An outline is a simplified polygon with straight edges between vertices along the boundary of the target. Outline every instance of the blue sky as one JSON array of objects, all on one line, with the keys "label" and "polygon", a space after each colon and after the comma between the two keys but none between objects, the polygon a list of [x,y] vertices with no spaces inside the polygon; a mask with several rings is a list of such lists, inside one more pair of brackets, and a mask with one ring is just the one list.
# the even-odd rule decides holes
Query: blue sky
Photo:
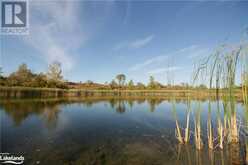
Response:
[{"label": "blue sky", "polygon": [[1,50],[0,63],[6,75],[16,70],[21,63],[25,63],[35,72],[46,72],[48,64],[54,61],[58,61],[62,63],[64,78],[71,81],[82,81],[91,80],[102,83],[111,81],[117,73],[122,73],[126,74],[128,80],[132,79],[136,82],[148,82],[150,75],[154,75],[155,79],[163,83],[167,82],[166,74],[170,71],[173,75],[175,83],[186,82],[190,82],[190,80],[193,68],[193,64],[203,57],[209,54],[220,44],[228,42],[232,43],[240,41],[243,29],[248,26],[248,2],[230,2],[224,1],[214,2],[198,1],[192,2],[148,1],[92,1],[94,2],[86,1],[40,1],[34,0],[30,2],[30,34],[26,36],[1,36]]}]

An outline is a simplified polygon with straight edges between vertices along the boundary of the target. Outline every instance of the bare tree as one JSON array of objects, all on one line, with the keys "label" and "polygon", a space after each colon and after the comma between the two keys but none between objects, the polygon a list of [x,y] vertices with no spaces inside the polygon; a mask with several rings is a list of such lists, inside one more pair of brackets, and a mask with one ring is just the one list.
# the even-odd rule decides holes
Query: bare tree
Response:
[{"label": "bare tree", "polygon": [[51,65],[50,63],[47,74],[48,79],[59,82],[60,80],[61,82],[63,78],[62,74],[61,63],[57,62],[53,62]]}]

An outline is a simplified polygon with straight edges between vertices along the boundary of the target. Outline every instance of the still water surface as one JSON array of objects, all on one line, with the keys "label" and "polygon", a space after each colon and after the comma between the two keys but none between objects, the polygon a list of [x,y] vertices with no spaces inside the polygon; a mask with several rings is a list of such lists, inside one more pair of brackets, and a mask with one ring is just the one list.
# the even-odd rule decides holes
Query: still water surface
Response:
[{"label": "still water surface", "polygon": [[[201,113],[204,145],[204,149],[200,152],[195,150],[193,134],[189,145],[179,145],[175,137],[175,121],[172,113],[170,101],[161,99],[97,99],[77,100],[61,100],[52,99],[48,100],[0,100],[0,106],[1,128],[1,152],[13,153],[25,156],[25,164],[69,164],[98,165],[159,165],[189,165],[193,164],[206,165],[212,164],[225,165],[235,165],[244,164],[245,157],[244,144],[240,135],[241,143],[234,145],[225,145],[223,152],[217,148],[214,152],[209,153],[207,148],[206,139],[207,102],[202,100],[202,105],[203,109]],[[185,127],[186,111],[187,106],[185,101],[177,101],[176,108],[179,122],[181,127]],[[239,122],[243,121],[243,110],[241,102],[236,104]],[[194,117],[193,113],[196,101],[192,101],[192,113],[190,117],[190,125],[192,132],[194,129]],[[212,114],[213,120],[213,125],[215,125],[216,112],[213,108]]]}]

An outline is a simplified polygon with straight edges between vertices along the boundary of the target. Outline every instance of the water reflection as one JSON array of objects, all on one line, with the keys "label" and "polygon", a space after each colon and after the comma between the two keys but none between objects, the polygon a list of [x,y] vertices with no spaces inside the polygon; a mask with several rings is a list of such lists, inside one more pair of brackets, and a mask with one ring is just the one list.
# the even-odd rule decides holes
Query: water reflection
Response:
[{"label": "water reflection", "polygon": [[184,145],[178,144],[177,149],[177,164],[181,164],[183,162],[184,165],[193,165],[191,164],[200,165],[206,165],[204,164],[211,165],[241,165],[245,164],[242,157],[240,157],[240,148],[239,146],[234,144],[225,146],[227,150],[209,150],[205,149],[201,150],[195,150],[193,146],[189,145]]},{"label": "water reflection", "polygon": [[59,111],[60,111],[59,107],[60,101],[52,102],[54,101],[34,101],[36,102],[30,101],[23,101],[17,100],[19,101],[9,102],[1,102],[0,105],[0,109],[4,110],[13,120],[16,126],[20,125],[23,121],[31,115],[35,115],[40,116],[45,120],[48,125],[52,125],[56,123],[56,120],[58,116]]},{"label": "water reflection", "polygon": [[[114,108],[116,112],[121,114],[125,112],[126,110],[126,104],[124,100],[114,99],[112,99],[109,101],[112,108],[113,110]],[[128,101],[129,104],[127,104],[131,107],[133,105],[133,101]]]},{"label": "water reflection", "polygon": [[49,126],[56,124],[56,120],[58,116],[58,114],[60,110],[60,106],[71,105],[69,104],[75,103],[80,104],[88,108],[92,107],[95,104],[102,102],[108,102],[112,109],[115,109],[116,112],[121,114],[126,112],[127,109],[132,109],[135,103],[136,104],[142,104],[145,102],[147,102],[149,106],[149,111],[153,113],[156,109],[156,107],[164,101],[166,100],[162,99],[157,99],[153,98],[149,99],[136,99],[138,100],[130,99],[117,99],[111,98],[113,99],[106,99],[108,100],[102,99],[97,99],[93,100],[89,99],[85,100],[81,100],[55,99],[41,99],[43,100],[37,99],[38,100],[26,99],[13,100],[9,101],[5,100],[0,101],[0,109],[5,111],[13,120],[16,125],[16,126],[20,125],[23,121],[31,115],[35,115],[42,116],[42,117],[46,122]]},{"label": "water reflection", "polygon": [[[205,146],[199,151],[194,145],[193,136],[194,129],[193,124],[195,120],[201,123],[201,130],[209,128],[208,124],[212,124],[211,127],[220,124],[213,119],[223,119],[223,114],[215,109],[209,109],[209,102],[201,102],[201,107],[195,102],[189,103],[189,100],[171,100],[151,98],[137,98],[133,99],[127,98],[122,99],[106,98],[97,98],[93,99],[59,99],[37,100],[0,100],[0,111],[4,125],[0,125],[3,131],[3,151],[24,153],[27,158],[27,164],[34,164],[39,161],[43,164],[94,164],[98,165],[106,164],[110,165],[115,164],[157,164],[212,165],[216,164],[221,165],[233,165],[244,164],[246,156],[245,151],[246,145],[242,142],[235,145],[223,144],[224,150],[217,149],[213,150],[209,150],[206,144],[208,143],[207,136],[202,133],[199,133]],[[171,103],[175,104],[176,118],[180,125],[184,123],[186,128],[182,128],[184,137],[182,141],[188,141],[188,144],[179,145],[175,137],[175,122],[171,112]],[[189,115],[198,108],[202,110],[194,115]],[[239,111],[237,114],[241,115],[243,113]],[[13,121],[13,126],[9,121]],[[189,135],[186,134],[188,129]]]}]

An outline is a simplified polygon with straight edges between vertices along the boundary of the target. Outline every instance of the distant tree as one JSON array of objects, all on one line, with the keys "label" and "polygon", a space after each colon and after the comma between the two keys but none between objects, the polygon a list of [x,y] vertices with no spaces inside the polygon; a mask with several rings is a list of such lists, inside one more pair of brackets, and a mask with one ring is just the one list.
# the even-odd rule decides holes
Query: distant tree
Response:
[{"label": "distant tree", "polygon": [[36,74],[31,71],[26,64],[21,64],[16,71],[12,73],[7,77],[0,77],[0,85],[11,86],[16,86],[35,87],[51,87],[66,88],[66,85],[62,79],[60,64],[56,63],[54,63],[49,66],[49,70],[47,74],[42,73]]},{"label": "distant tree", "polygon": [[126,78],[127,77],[123,74],[118,74],[116,77],[116,78],[118,82],[119,86],[124,86]]},{"label": "distant tree", "polygon": [[58,82],[62,81],[63,77],[62,74],[61,63],[57,62],[53,62],[53,63],[49,65],[48,69],[47,76],[49,80],[54,80],[52,81]]},{"label": "distant tree", "polygon": [[134,87],[133,79],[132,81],[131,79],[128,83],[128,87],[129,89],[133,89]]},{"label": "distant tree", "polygon": [[88,80],[87,79],[86,84],[91,85],[95,82],[92,82],[94,81]]},{"label": "distant tree", "polygon": [[118,87],[118,84],[114,81],[116,80],[112,80],[110,84],[111,89],[113,89]]},{"label": "distant tree", "polygon": [[32,76],[33,75],[30,69],[29,70],[26,64],[21,64],[18,69],[16,73],[17,76],[20,76],[18,77],[25,80],[26,78],[26,80]]},{"label": "distant tree", "polygon": [[34,79],[33,86],[36,87],[47,87],[48,83],[47,85],[48,81],[47,83],[47,77],[44,73],[40,73],[36,75]]},{"label": "distant tree", "polygon": [[0,67],[0,78],[4,76],[1,75],[3,74],[2,67]]},{"label": "distant tree", "polygon": [[26,64],[21,64],[18,68],[16,72],[11,73],[9,77],[8,78],[8,85],[15,86],[32,86],[32,82],[33,82],[34,75],[31,71],[30,68],[29,70]]},{"label": "distant tree", "polygon": [[139,82],[137,84],[137,88],[140,89],[145,89],[146,87],[143,83]]},{"label": "distant tree", "polygon": [[60,88],[69,88],[66,85],[65,81],[63,79],[61,65],[61,63],[57,62],[53,62],[53,63],[49,65],[47,75],[46,73],[48,80],[48,87],[50,87],[55,88],[53,87]]},{"label": "distant tree", "polygon": [[4,77],[0,77],[0,86],[6,86],[7,84],[6,78]]},{"label": "distant tree", "polygon": [[203,89],[207,89],[207,86],[204,84],[200,84],[198,87],[198,88]]},{"label": "distant tree", "polygon": [[155,80],[153,76],[150,76],[148,86],[149,89],[159,89],[163,87],[163,85],[156,81]]},{"label": "distant tree", "polygon": [[154,77],[152,76],[150,76],[149,79],[148,88],[153,89],[155,89],[156,86]]},{"label": "distant tree", "polygon": [[180,82],[180,86],[184,88],[187,88],[189,86],[188,83],[186,83],[182,82],[181,84]]},{"label": "distant tree", "polygon": [[152,76],[150,76],[149,79],[150,83],[154,83],[155,81],[154,77]]},{"label": "distant tree", "polygon": [[0,67],[0,84],[1,86],[5,85],[6,81],[6,77],[5,79],[2,74],[3,74],[2,69],[2,67]]},{"label": "distant tree", "polygon": [[160,83],[155,81],[155,87],[153,88],[158,89],[164,88],[162,87],[164,86]]}]

